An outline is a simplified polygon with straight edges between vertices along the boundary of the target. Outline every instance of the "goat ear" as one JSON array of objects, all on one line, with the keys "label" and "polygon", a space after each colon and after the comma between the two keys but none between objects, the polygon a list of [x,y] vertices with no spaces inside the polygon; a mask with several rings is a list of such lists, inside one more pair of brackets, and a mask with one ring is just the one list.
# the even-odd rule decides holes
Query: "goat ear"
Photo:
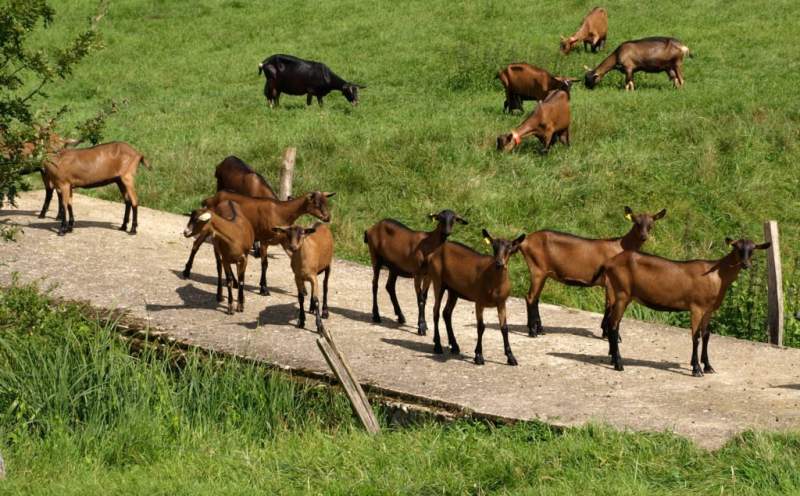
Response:
[{"label": "goat ear", "polygon": [[467,225],[469,224],[467,220],[459,216],[457,216],[456,219],[456,221],[463,225]]},{"label": "goat ear", "polygon": [[755,249],[760,249],[762,250],[767,249],[771,247],[771,242],[766,242],[755,246]]},{"label": "goat ear", "polygon": [[583,67],[587,72],[591,72],[592,70],[591,68],[586,65],[583,65]]},{"label": "goat ear", "polygon": [[631,208],[627,206],[624,207],[625,214],[625,218],[630,221],[634,220],[632,218],[633,212]]},{"label": "goat ear", "polygon": [[666,215],[667,211],[666,209],[663,209],[656,214],[653,217],[654,220],[658,220],[662,218]]},{"label": "goat ear", "polygon": [[513,242],[515,245],[519,245],[520,244],[525,240],[526,236],[526,234],[522,233],[524,234],[520,234]]},{"label": "goat ear", "polygon": [[308,228],[304,229],[303,234],[305,235],[309,235],[314,233],[315,231],[316,233],[316,227],[311,227],[313,228]]},{"label": "goat ear", "polygon": [[728,237],[726,237],[725,240],[725,244],[728,245],[733,245],[735,242],[736,241]]},{"label": "goat ear", "polygon": [[336,193],[334,192],[324,192],[323,195],[327,198],[333,197]]}]

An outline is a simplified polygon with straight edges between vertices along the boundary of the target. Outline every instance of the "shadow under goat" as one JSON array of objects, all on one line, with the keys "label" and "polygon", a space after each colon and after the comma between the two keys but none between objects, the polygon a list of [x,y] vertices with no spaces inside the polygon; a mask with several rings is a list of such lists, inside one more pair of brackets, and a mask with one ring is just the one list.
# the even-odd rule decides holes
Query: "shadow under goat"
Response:
[{"label": "shadow under goat", "polygon": [[[708,354],[708,344],[710,333],[708,326],[712,315],[722,304],[726,291],[737,278],[742,268],[749,269],[754,251],[768,249],[771,243],[756,244],[748,239],[733,240],[726,238],[725,243],[731,247],[731,252],[719,260],[674,261],[651,255],[626,250],[605,264],[598,277],[605,276],[606,306],[609,317],[606,322],[611,362],[618,371],[624,370],[618,342],[619,324],[628,305],[634,300],[652,309],[662,311],[689,311],[691,315],[692,360],[692,375],[698,377],[706,373],[714,373]],[[702,336],[702,360],[704,368],[700,368],[697,351]]]},{"label": "shadow under goat", "polygon": [[[298,295],[299,308],[297,326],[303,328],[305,324],[304,297],[306,293],[305,286],[306,281],[311,285],[310,306],[310,311],[314,312],[317,331],[321,333],[323,329],[322,318],[328,318],[328,286],[333,256],[333,237],[328,225],[317,222],[310,229],[295,225],[288,227],[276,227],[272,230],[281,236],[281,245],[290,255],[291,265],[295,278]],[[324,272],[321,310],[319,302],[319,288],[317,276]]]}]

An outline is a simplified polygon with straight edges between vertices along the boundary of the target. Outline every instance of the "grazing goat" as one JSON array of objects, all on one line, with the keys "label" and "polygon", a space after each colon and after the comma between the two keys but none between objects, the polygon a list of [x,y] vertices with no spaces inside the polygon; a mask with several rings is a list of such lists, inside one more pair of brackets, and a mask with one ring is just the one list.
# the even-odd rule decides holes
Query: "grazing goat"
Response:
[{"label": "grazing goat", "polygon": [[524,234],[512,241],[492,238],[485,228],[482,232],[486,242],[492,246],[493,256],[483,255],[460,243],[446,242],[434,251],[429,258],[428,277],[433,283],[435,299],[434,310],[434,353],[443,354],[439,332],[439,311],[444,292],[449,291],[444,310],[444,317],[451,353],[456,354],[461,353],[452,330],[452,312],[459,297],[475,303],[478,336],[474,360],[477,365],[483,365],[482,339],[485,328],[483,317],[484,308],[496,307],[504,343],[504,348],[508,365],[518,365],[509,343],[505,303],[510,293],[511,286],[508,273],[508,262],[525,238]]},{"label": "grazing goat", "polygon": [[[285,201],[266,198],[253,198],[225,191],[221,191],[214,196],[206,199],[202,202],[203,206],[209,208],[214,208],[220,203],[233,199],[240,207],[243,215],[252,224],[255,234],[255,238],[260,244],[261,267],[260,294],[269,295],[266,278],[268,263],[267,253],[269,245],[275,245],[280,243],[281,237],[272,231],[272,227],[291,226],[301,215],[310,214],[325,222],[329,222],[331,218],[327,199],[335,194],[316,191]],[[189,277],[194,256],[196,250],[193,245],[192,251],[183,273],[185,277]]]},{"label": "grazing goat", "polygon": [[[769,248],[769,242],[758,245],[747,239],[733,240],[726,238],[725,242],[732,247],[732,252],[718,260],[674,261],[651,255],[630,251],[623,252],[606,263],[600,273],[605,279],[606,305],[609,316],[606,322],[611,361],[616,370],[623,371],[623,364],[618,342],[619,324],[628,305],[633,299],[650,308],[661,311],[689,311],[691,315],[692,361],[692,375],[697,377],[714,372],[708,357],[708,343],[710,335],[708,325],[712,315],[722,304],[726,291],[737,278],[741,268],[749,269],[754,250]],[[702,334],[702,361],[705,367],[701,370],[697,353]]]},{"label": "grazing goat", "polygon": [[352,105],[358,105],[358,89],[367,86],[351,83],[346,81],[334,73],[323,63],[301,59],[290,55],[277,54],[269,57],[259,64],[259,74],[263,73],[266,79],[264,93],[271,108],[279,104],[280,93],[286,93],[292,95],[307,95],[307,105],[311,105],[312,97],[316,96],[319,106],[323,104],[322,98],[334,90],[339,90]]},{"label": "grazing goat", "polygon": [[539,299],[547,279],[550,278],[567,285],[586,287],[603,285],[603,280],[593,280],[603,264],[623,251],[638,251],[647,240],[655,223],[666,215],[665,209],[655,214],[643,213],[635,214],[629,207],[625,207],[625,218],[632,223],[630,230],[622,237],[607,239],[588,239],[564,233],[546,230],[538,231],[529,234],[519,248],[530,271],[530,288],[526,298],[529,336],[534,337],[543,330],[539,310]]},{"label": "grazing goat", "polygon": [[676,39],[667,37],[652,37],[622,43],[603,61],[594,69],[585,66],[586,72],[584,80],[585,87],[592,90],[600,80],[612,69],[616,69],[625,74],[625,90],[634,90],[633,73],[642,71],[650,73],[666,72],[676,88],[684,86],[683,71],[682,67],[684,58],[689,52],[689,48]]},{"label": "grazing goat", "polygon": [[522,138],[533,135],[539,139],[543,146],[541,153],[545,154],[549,152],[550,146],[559,140],[569,147],[570,108],[569,103],[569,92],[562,90],[552,92],[543,100],[539,102],[533,112],[518,127],[507,134],[497,137],[497,151],[510,151],[520,145]]},{"label": "grazing goat", "polygon": [[82,149],[63,149],[45,160],[44,164],[46,177],[57,188],[63,209],[69,216],[69,223],[65,214],[61,221],[61,225],[58,234],[62,236],[73,229],[74,219],[72,208],[72,191],[74,187],[91,188],[116,183],[125,200],[125,213],[120,231],[126,231],[131,211],[134,210],[130,234],[136,234],[138,223],[138,200],[135,190],[134,179],[139,163],[150,167],[143,155],[125,142],[113,142]]},{"label": "grazing goat", "polygon": [[573,35],[568,38],[561,36],[560,47],[561,52],[566,55],[581,41],[585,51],[588,45],[593,53],[605,46],[608,29],[608,15],[606,9],[599,7],[595,7],[585,16],[578,30]]},{"label": "grazing goat", "polygon": [[[206,208],[198,209],[192,212],[184,233],[185,238],[201,235],[208,235],[212,237],[217,268],[218,279],[217,290],[217,301],[223,301],[221,278],[221,267],[224,268],[228,293],[228,314],[232,315],[234,311],[233,307],[232,288],[234,277],[231,265],[235,264],[237,268],[238,298],[236,312],[243,312],[244,306],[244,279],[247,262],[247,256],[254,239],[254,232],[251,224],[242,214],[239,205],[231,200],[213,210]],[[231,217],[225,218],[226,213]]]},{"label": "grazing goat", "polygon": [[368,245],[373,269],[372,292],[373,303],[372,308],[372,320],[377,323],[381,321],[377,300],[378,284],[381,268],[385,266],[390,270],[386,285],[394,310],[400,324],[405,323],[405,318],[399,305],[395,289],[397,277],[413,277],[419,313],[418,318],[418,335],[425,335],[427,330],[425,318],[425,309],[428,286],[425,282],[424,271],[427,259],[431,252],[443,244],[451,233],[456,222],[467,226],[467,221],[451,210],[442,210],[441,212],[429,214],[429,218],[438,222],[436,228],[429,232],[411,230],[400,222],[390,219],[381,220],[364,232],[364,242]]},{"label": "grazing goat", "polygon": [[525,63],[514,63],[499,72],[497,77],[501,82],[506,92],[506,98],[503,111],[509,113],[515,110],[523,110],[522,102],[526,100],[543,100],[552,91],[560,89],[569,91],[571,85],[575,80],[571,78],[554,76],[544,69]]},{"label": "grazing goat", "polygon": [[[296,225],[289,227],[276,227],[272,230],[277,234],[282,235],[281,244],[290,255],[292,268],[298,293],[299,312],[298,317],[298,327],[303,328],[305,324],[304,295],[306,294],[305,281],[311,285],[310,310],[314,312],[317,331],[323,333],[322,319],[327,318],[329,314],[327,301],[328,295],[328,285],[333,254],[333,238],[329,227],[325,224],[317,222],[310,228],[304,228]],[[319,302],[319,288],[317,276],[324,271],[321,313]]]}]

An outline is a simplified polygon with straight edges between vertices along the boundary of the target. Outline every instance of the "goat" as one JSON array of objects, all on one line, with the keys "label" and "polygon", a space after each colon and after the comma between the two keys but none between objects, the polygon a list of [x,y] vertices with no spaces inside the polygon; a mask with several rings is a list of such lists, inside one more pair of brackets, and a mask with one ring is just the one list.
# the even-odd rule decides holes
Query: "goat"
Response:
[{"label": "goat", "polygon": [[[324,331],[321,319],[326,319],[329,314],[327,301],[328,295],[328,285],[333,254],[333,238],[329,227],[325,224],[317,222],[310,229],[294,225],[289,227],[276,227],[272,229],[276,234],[283,235],[281,244],[291,257],[291,266],[294,274],[298,295],[299,310],[298,317],[298,327],[303,328],[305,324],[305,312],[304,308],[305,282],[311,285],[310,310],[314,312],[317,331],[321,333]],[[321,314],[318,297],[320,293],[317,276],[324,271]]]},{"label": "goat", "polygon": [[[238,298],[236,312],[244,312],[244,279],[247,262],[247,256],[254,239],[253,227],[241,212],[240,206],[232,200],[213,209],[203,208],[193,211],[184,232],[185,237],[194,237],[202,234],[211,236],[214,249],[218,277],[217,292],[217,302],[223,301],[221,278],[221,267],[224,268],[228,293],[228,315],[234,314],[233,306],[232,289],[234,278],[231,265],[235,263],[237,268]],[[230,212],[230,218],[223,217],[223,212]]]},{"label": "goat", "polygon": [[[207,208],[214,208],[220,203],[232,200],[240,206],[243,215],[253,226],[255,238],[260,244],[261,269],[260,294],[269,295],[266,279],[266,273],[268,266],[267,250],[269,245],[275,245],[280,243],[280,237],[273,232],[271,228],[291,225],[300,217],[305,214],[310,214],[325,222],[329,222],[331,218],[327,199],[335,194],[316,191],[285,201],[267,198],[253,198],[225,191],[220,191],[214,196],[203,200],[202,205]],[[188,278],[197,247],[193,247],[183,273]]]},{"label": "goat", "polygon": [[433,315],[434,321],[434,353],[439,354],[443,353],[439,332],[439,314],[442,297],[447,290],[448,296],[444,311],[444,317],[451,354],[459,354],[460,350],[452,330],[452,312],[459,297],[475,303],[478,336],[474,360],[477,365],[483,365],[482,339],[485,328],[483,317],[484,308],[496,307],[504,343],[504,349],[509,365],[518,365],[509,343],[505,304],[510,292],[511,286],[508,273],[508,262],[525,238],[524,233],[512,241],[491,237],[487,230],[483,229],[484,241],[492,246],[493,256],[483,255],[460,243],[446,242],[437,248],[429,257],[427,276],[433,284],[435,299]]},{"label": "goat", "polygon": [[501,82],[506,92],[506,98],[503,111],[509,113],[515,110],[523,110],[522,102],[526,100],[543,100],[552,91],[560,89],[569,91],[571,85],[575,80],[571,78],[554,76],[544,69],[525,63],[515,63],[509,65],[498,73],[497,77]]},{"label": "goat", "polygon": [[334,73],[323,63],[301,59],[290,55],[277,54],[269,57],[259,64],[259,74],[263,73],[266,79],[264,93],[271,108],[278,105],[281,92],[293,95],[307,95],[307,105],[311,105],[312,97],[316,96],[319,106],[323,104],[322,98],[335,89],[340,91],[353,106],[358,105],[358,89],[367,87],[366,86],[348,82]]},{"label": "goat", "polygon": [[143,155],[125,142],[113,142],[82,149],[64,149],[46,158],[44,165],[46,177],[57,188],[63,209],[70,216],[67,223],[67,215],[63,216],[58,233],[59,237],[73,230],[74,218],[72,207],[72,191],[74,187],[91,188],[116,183],[125,200],[125,212],[122,226],[118,229],[126,232],[131,210],[133,211],[133,216],[130,234],[136,234],[138,223],[138,200],[135,190],[134,179],[139,163],[150,167]]},{"label": "goat", "polygon": [[[661,311],[689,311],[691,315],[692,360],[692,375],[696,377],[715,372],[709,361],[708,352],[709,331],[708,325],[712,315],[720,306],[729,287],[738,277],[741,268],[749,269],[754,250],[769,249],[769,242],[757,245],[749,239],[732,240],[726,237],[725,242],[732,247],[732,251],[719,260],[674,261],[651,255],[630,251],[625,251],[604,264],[599,276],[604,276],[606,292],[606,306],[609,317],[606,322],[611,362],[618,371],[624,370],[618,342],[619,324],[628,305],[633,299],[650,308]],[[701,334],[702,338],[702,360],[704,368],[700,368],[697,352]]]},{"label": "goat", "polygon": [[529,336],[534,337],[543,331],[539,309],[539,299],[547,279],[550,278],[567,285],[587,287],[604,285],[601,280],[594,281],[595,276],[604,263],[623,251],[638,251],[647,240],[655,223],[666,215],[665,208],[655,214],[643,213],[635,214],[627,205],[625,209],[625,218],[632,223],[630,230],[622,237],[607,239],[588,239],[564,233],[546,230],[538,231],[529,234],[521,245],[520,250],[528,267],[530,275],[530,288],[526,298]]},{"label": "goat", "polygon": [[396,220],[386,219],[380,221],[364,232],[364,242],[368,245],[373,269],[372,294],[373,301],[372,312],[372,320],[377,323],[381,322],[377,300],[378,284],[381,268],[385,266],[390,270],[386,285],[396,315],[400,324],[405,324],[405,318],[399,305],[395,290],[397,277],[413,277],[419,313],[418,318],[418,335],[426,335],[427,325],[425,321],[425,310],[428,286],[425,282],[424,271],[428,255],[445,242],[452,231],[455,223],[467,225],[467,221],[451,210],[443,210],[438,213],[432,213],[427,217],[438,222],[436,228],[429,232],[411,230]]},{"label": "goat", "polygon": [[543,145],[542,154],[549,153],[549,149],[558,139],[568,147],[570,143],[569,131],[570,119],[569,92],[562,90],[553,91],[543,100],[539,102],[534,110],[518,127],[507,134],[497,137],[497,151],[510,151],[521,144],[521,138],[533,135],[537,137]]},{"label": "goat", "polygon": [[642,71],[650,73],[666,72],[676,88],[684,86],[683,71],[682,67],[684,58],[689,52],[689,48],[678,40],[674,38],[664,37],[651,37],[642,39],[624,42],[620,45],[604,60],[594,69],[584,66],[587,71],[584,78],[584,84],[589,89],[593,89],[600,80],[610,71],[614,69],[624,73],[626,79],[625,90],[634,90],[633,73]]},{"label": "goat", "polygon": [[568,38],[561,36],[560,45],[560,49],[563,54],[568,54],[579,42],[583,42],[584,52],[588,45],[595,54],[598,49],[602,49],[605,45],[608,29],[608,15],[606,9],[599,7],[595,7],[585,16],[578,30],[573,35]]}]

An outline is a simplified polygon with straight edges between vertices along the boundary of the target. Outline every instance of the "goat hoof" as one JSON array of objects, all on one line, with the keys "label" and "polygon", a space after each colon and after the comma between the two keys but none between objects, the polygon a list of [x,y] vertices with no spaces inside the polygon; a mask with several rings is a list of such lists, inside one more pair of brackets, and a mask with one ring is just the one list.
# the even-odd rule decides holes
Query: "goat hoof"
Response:
[{"label": "goat hoof", "polygon": [[480,354],[476,354],[474,359],[474,363],[477,365],[484,365],[485,363],[485,361],[482,355]]},{"label": "goat hoof", "polygon": [[381,323],[381,318],[377,313],[373,313],[372,318],[372,322],[375,323]]},{"label": "goat hoof", "polygon": [[418,335],[423,336],[427,335],[427,324],[424,322],[420,322],[418,325]]},{"label": "goat hoof", "polygon": [[127,230],[127,225],[123,224],[122,226],[118,228],[119,231],[123,231],[123,232]]},{"label": "goat hoof", "polygon": [[422,328],[418,329],[418,335],[421,336],[425,336],[427,335],[427,331],[425,328]]},{"label": "goat hoof", "polygon": [[269,295],[271,294],[267,287],[265,286],[261,286],[260,289],[260,294],[263,295]]},{"label": "goat hoof", "polygon": [[323,309],[322,313],[321,314],[321,318],[326,319],[328,319],[329,315],[329,313],[328,309]]},{"label": "goat hoof", "polygon": [[46,214],[44,213],[40,213],[38,216],[38,218],[43,219],[41,218],[45,218]]},{"label": "goat hoof", "polygon": [[244,311],[244,309],[243,305],[237,305],[236,312],[240,312],[240,313]]},{"label": "goat hoof", "polygon": [[297,326],[297,327],[303,329],[305,325],[305,321],[298,321]]},{"label": "goat hoof", "polygon": [[695,369],[693,369],[692,374],[695,377],[703,377],[704,374],[703,374],[702,370],[698,367]]},{"label": "goat hoof", "polygon": [[222,295],[220,294],[219,293],[216,297],[217,302],[221,302],[225,300],[224,299]]},{"label": "goat hoof", "polygon": [[706,365],[703,370],[703,372],[708,374],[712,374],[716,373],[712,366],[708,365]]},{"label": "goat hoof", "polygon": [[190,278],[190,274],[191,272],[189,268],[185,268],[183,272],[182,273],[183,278],[188,279]]},{"label": "goat hoof", "polygon": [[136,235],[137,233],[137,232],[136,228],[132,228],[128,233],[130,235]]},{"label": "goat hoof", "polygon": [[229,315],[234,315],[234,311],[233,308],[228,308],[227,313]]},{"label": "goat hoof", "polygon": [[459,355],[460,353],[460,349],[458,345],[451,345],[450,350],[451,354],[454,355]]},{"label": "goat hoof", "polygon": [[615,363],[615,370],[619,371],[623,371],[624,369],[623,365],[620,363]]},{"label": "goat hoof", "polygon": [[507,364],[511,366],[516,366],[519,364],[513,355],[514,354],[511,354],[507,355]]},{"label": "goat hoof", "polygon": [[64,229],[60,229],[58,232],[58,236],[64,236],[67,232],[68,231]]},{"label": "goat hoof", "polygon": [[443,354],[443,349],[440,343],[435,343],[434,348],[434,353],[437,354]]},{"label": "goat hoof", "polygon": [[528,336],[534,338],[538,336],[538,335],[537,331],[533,328],[529,328],[528,332]]},{"label": "goat hoof", "polygon": [[397,320],[398,324],[402,325],[406,323],[406,320],[403,314],[398,314],[397,316]]}]

